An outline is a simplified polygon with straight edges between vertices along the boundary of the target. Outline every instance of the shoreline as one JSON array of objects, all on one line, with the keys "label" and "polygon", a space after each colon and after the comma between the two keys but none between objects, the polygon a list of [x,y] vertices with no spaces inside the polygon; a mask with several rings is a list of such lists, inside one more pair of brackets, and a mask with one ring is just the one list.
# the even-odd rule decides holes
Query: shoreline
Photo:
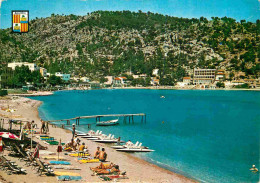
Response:
[{"label": "shoreline", "polygon": [[[105,147],[108,154],[108,161],[110,161],[118,164],[122,170],[127,172],[129,179],[123,180],[121,181],[124,182],[160,182],[198,182],[191,178],[174,172],[142,159],[126,153],[122,153],[118,152],[106,145],[90,141],[84,140],[91,154],[93,154],[97,146]],[[15,112],[17,116],[22,119],[29,120],[29,121],[34,120],[40,128],[40,118],[38,108],[42,103],[41,101],[31,99],[23,97],[15,97],[15,100],[11,95],[11,99],[7,102],[10,107],[16,108]],[[55,137],[57,139],[61,138],[64,143],[70,140],[71,132],[69,129],[62,129],[54,125],[49,125],[50,135]],[[76,162],[75,166],[84,167],[93,167],[99,164],[80,164]],[[88,175],[87,180],[90,182],[101,182],[97,177],[89,177]],[[11,176],[6,176],[5,173],[1,173],[0,175],[9,181]],[[85,169],[89,170],[84,174],[90,175],[91,171],[87,168]],[[54,153],[56,147],[49,147],[51,145],[47,145],[50,150],[54,148]],[[22,114],[25,112],[19,109],[23,107],[26,111],[26,114]],[[26,107],[21,106],[20,104],[22,101]],[[3,117],[3,113],[1,109],[0,117]],[[25,105],[29,103],[29,106]],[[36,140],[35,136],[34,138],[35,142]],[[80,172],[84,172],[83,170]],[[11,115],[14,116],[14,114]]]}]

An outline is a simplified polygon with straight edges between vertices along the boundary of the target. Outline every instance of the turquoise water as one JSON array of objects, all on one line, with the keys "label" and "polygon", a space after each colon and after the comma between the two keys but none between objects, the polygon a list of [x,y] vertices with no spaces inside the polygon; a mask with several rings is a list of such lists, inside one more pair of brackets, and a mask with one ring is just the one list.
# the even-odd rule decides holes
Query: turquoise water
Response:
[{"label": "turquoise water", "polygon": [[[121,125],[110,127],[101,127],[93,129],[99,129],[108,134],[112,133],[120,137],[124,140],[140,141],[144,145],[156,150],[155,152],[135,155],[160,166],[203,182],[259,182],[259,175],[248,171],[254,163],[259,169],[259,155],[260,145],[259,141],[260,133],[260,93],[253,91],[209,91],[203,90],[199,91],[179,90],[93,90],[83,93],[71,91],[56,92],[54,95],[45,97],[32,97],[45,102],[39,107],[40,116],[46,120],[70,118],[82,115],[108,114],[119,113],[147,113],[147,123],[142,125],[140,117],[135,117],[135,124],[124,124],[121,118]],[[87,121],[81,121],[81,123],[95,122],[95,119]],[[79,131],[88,131],[88,129],[80,127]],[[165,100],[160,98],[161,94],[165,96]]]}]

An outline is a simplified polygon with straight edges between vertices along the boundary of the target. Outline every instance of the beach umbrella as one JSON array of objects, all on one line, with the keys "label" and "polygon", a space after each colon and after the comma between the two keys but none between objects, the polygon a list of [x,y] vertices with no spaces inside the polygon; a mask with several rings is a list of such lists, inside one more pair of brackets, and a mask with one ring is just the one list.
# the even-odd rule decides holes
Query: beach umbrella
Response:
[{"label": "beach umbrella", "polygon": [[9,132],[0,132],[0,136],[4,138],[14,139],[15,140],[19,140],[19,137]]}]

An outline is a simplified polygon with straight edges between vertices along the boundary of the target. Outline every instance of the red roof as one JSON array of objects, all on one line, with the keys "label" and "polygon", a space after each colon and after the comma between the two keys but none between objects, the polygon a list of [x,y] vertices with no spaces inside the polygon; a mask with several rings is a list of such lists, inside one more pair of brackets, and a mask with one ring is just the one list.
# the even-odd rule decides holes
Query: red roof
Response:
[{"label": "red roof", "polygon": [[191,77],[183,77],[183,79],[191,79]]},{"label": "red roof", "polygon": [[115,80],[122,80],[119,78],[115,78]]},{"label": "red roof", "polygon": [[120,78],[124,79],[128,79],[125,77],[120,77]]}]

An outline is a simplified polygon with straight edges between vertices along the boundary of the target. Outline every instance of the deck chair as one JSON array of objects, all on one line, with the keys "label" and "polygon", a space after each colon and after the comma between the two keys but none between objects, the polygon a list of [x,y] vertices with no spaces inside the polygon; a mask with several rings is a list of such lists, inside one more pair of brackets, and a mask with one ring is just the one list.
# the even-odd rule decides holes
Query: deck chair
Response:
[{"label": "deck chair", "polygon": [[141,148],[142,144],[141,142],[140,144],[136,147]]},{"label": "deck chair", "polygon": [[6,166],[7,164],[7,167],[10,171],[11,173],[22,174],[26,174],[26,170],[24,169],[21,168],[23,167],[18,167],[13,165],[10,161],[7,161]]},{"label": "deck chair", "polygon": [[100,131],[99,134],[100,136],[102,133],[102,131]]},{"label": "deck chair", "polygon": [[26,170],[21,168],[22,167],[18,167],[15,163],[8,160],[3,156],[0,157],[2,164],[2,165],[4,168],[4,169],[8,171],[8,174],[16,173],[17,174],[26,174]]},{"label": "deck chair", "polygon": [[41,161],[39,161],[41,160],[37,158],[35,159],[37,164],[39,167],[37,171],[38,174],[39,172],[39,175],[43,175],[41,174],[44,173],[47,175],[54,175],[54,172],[51,167],[46,164],[45,164]]},{"label": "deck chair", "polygon": [[14,144],[10,144],[10,148],[11,152],[7,155],[18,157],[19,156],[21,156],[21,155],[17,149]]},{"label": "deck chair", "polygon": [[[3,170],[7,170],[7,161],[9,161],[9,160],[7,160],[4,156],[0,156],[0,161],[1,169]],[[10,163],[11,163],[15,166],[18,166],[14,163],[16,162],[12,162],[10,161]]]},{"label": "deck chair", "polygon": [[113,139],[114,139],[114,135],[110,138]]},{"label": "deck chair", "polygon": [[29,161],[28,158],[28,157],[27,153],[20,148],[17,144],[14,144],[15,148],[16,148],[20,155],[20,158],[19,156],[18,160],[22,160]]},{"label": "deck chair", "polygon": [[98,129],[95,134],[96,135],[98,135],[100,131]]}]

